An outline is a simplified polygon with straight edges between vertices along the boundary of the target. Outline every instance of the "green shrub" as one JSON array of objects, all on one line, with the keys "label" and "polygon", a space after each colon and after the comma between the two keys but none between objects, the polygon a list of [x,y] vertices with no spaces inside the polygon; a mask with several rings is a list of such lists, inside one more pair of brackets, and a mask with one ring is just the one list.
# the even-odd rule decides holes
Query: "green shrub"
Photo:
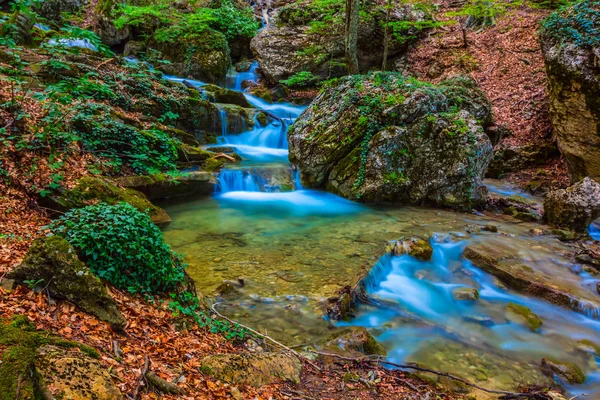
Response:
[{"label": "green shrub", "polygon": [[549,16],[542,24],[543,30],[558,39],[564,41],[568,41],[580,46],[594,47],[600,45],[600,1],[589,0],[585,0],[570,6],[564,7]]},{"label": "green shrub", "polygon": [[320,78],[310,72],[306,71],[302,71],[293,75],[289,78],[281,81],[283,85],[294,88],[303,88],[315,86],[320,80]]},{"label": "green shrub", "polygon": [[121,289],[125,289],[132,293],[141,292],[153,293],[173,290],[184,281],[184,264],[181,257],[173,252],[164,241],[162,233],[152,222],[148,215],[139,211],[128,203],[122,203],[115,205],[99,204],[71,210],[48,226],[51,232],[64,238],[76,248],[81,258],[96,275]]},{"label": "green shrub", "polygon": [[497,18],[507,13],[512,8],[520,6],[524,0],[470,0],[464,7],[463,9],[457,12],[450,12],[446,14],[449,16],[467,16],[466,26],[470,28],[475,28],[481,26],[488,26],[495,25]]}]

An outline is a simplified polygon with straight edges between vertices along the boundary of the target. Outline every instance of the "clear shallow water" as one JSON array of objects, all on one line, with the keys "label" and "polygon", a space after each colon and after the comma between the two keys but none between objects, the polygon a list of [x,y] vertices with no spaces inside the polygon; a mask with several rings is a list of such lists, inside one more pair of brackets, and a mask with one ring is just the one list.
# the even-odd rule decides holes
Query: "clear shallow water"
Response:
[{"label": "clear shallow water", "polygon": [[[407,207],[399,209],[372,209],[323,192],[303,189],[287,160],[286,128],[305,108],[283,103],[271,104],[247,94],[250,103],[283,119],[236,135],[229,134],[225,123],[219,145],[233,146],[244,159],[242,163],[222,170],[213,198],[164,205],[173,221],[165,230],[165,237],[175,250],[186,255],[190,273],[200,292],[210,294],[224,281],[242,278],[246,284],[239,291],[239,297],[218,305],[226,314],[291,345],[319,343],[334,330],[349,325],[367,327],[388,350],[390,359],[396,361],[414,361],[462,375],[485,386],[514,390],[519,383],[540,383],[549,380],[540,374],[539,365],[542,356],[577,362],[588,374],[587,385],[571,388],[575,394],[582,390],[595,394],[600,382],[599,368],[593,356],[578,347],[577,340],[600,338],[599,322],[580,314],[511,292],[491,276],[475,268],[461,257],[463,248],[472,240],[491,241],[517,250],[527,264],[589,296],[596,279],[581,272],[579,276],[569,271],[569,260],[561,255],[569,249],[555,239],[531,236],[529,230],[539,225],[516,222],[505,216],[459,214],[449,211]],[[355,320],[335,326],[321,318],[325,301],[374,265],[368,287],[369,292],[381,301],[380,307],[361,307]],[[411,235],[430,236],[440,233],[434,241],[435,253],[432,262],[419,262],[407,256],[379,259],[389,241]],[[540,332],[533,332],[507,315],[507,302],[527,305],[542,318],[544,324]],[[457,302],[452,296],[453,289],[465,286],[477,288],[482,296],[475,302]],[[230,88],[240,90],[243,80],[256,80],[254,65],[248,73],[234,74],[228,79]],[[499,195],[521,194],[499,182],[490,182],[492,191]],[[475,233],[472,225],[496,224],[502,233]]]}]

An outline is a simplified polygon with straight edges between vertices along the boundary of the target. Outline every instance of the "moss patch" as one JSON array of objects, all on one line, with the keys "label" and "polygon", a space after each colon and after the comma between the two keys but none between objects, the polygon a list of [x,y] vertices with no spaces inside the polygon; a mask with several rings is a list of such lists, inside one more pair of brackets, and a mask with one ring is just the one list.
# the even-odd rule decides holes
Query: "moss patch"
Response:
[{"label": "moss patch", "polygon": [[507,306],[507,311],[515,314],[523,318],[526,322],[531,330],[535,332],[539,330],[543,323],[541,319],[527,307],[513,303],[509,303]]}]

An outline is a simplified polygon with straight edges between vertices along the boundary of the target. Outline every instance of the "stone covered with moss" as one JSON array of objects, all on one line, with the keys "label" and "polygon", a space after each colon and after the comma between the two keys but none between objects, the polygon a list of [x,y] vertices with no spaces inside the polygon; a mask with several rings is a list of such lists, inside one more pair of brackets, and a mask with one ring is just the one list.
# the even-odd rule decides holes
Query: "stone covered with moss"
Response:
[{"label": "stone covered with moss", "polygon": [[392,249],[392,253],[397,256],[407,254],[421,261],[429,261],[433,254],[433,249],[430,243],[426,240],[416,237],[411,237],[409,238],[403,238],[397,241],[394,245]]},{"label": "stone covered with moss", "polygon": [[572,184],[587,176],[600,181],[600,20],[598,16],[600,9],[600,2],[592,0],[585,0],[572,3],[551,15],[543,24],[541,35],[541,41],[548,79],[551,119],[557,138],[559,148],[566,161]]},{"label": "stone covered with moss", "polygon": [[581,384],[586,381],[586,377],[584,373],[580,367],[573,363],[569,362],[563,362],[547,358],[543,358],[541,363],[542,369],[545,373],[552,375],[556,374],[557,375],[571,384]]},{"label": "stone covered with moss", "polygon": [[513,316],[517,316],[517,319],[523,320],[532,331],[537,332],[542,326],[543,322],[536,314],[531,311],[528,307],[514,303],[508,303],[506,309],[509,315],[509,320]]},{"label": "stone covered with moss", "polygon": [[[282,7],[271,23],[258,33],[251,43],[251,49],[260,63],[261,69],[267,79],[274,83],[282,81],[300,73],[308,73],[315,80],[342,76],[347,73],[345,54],[344,27],[345,23],[344,4],[342,0],[331,1],[315,0],[298,0]],[[360,69],[366,71],[373,67],[381,68],[383,58],[384,26],[386,16],[385,9],[370,1],[361,2],[358,32],[358,58]],[[403,5],[394,7],[390,15],[392,24],[398,27],[402,24],[419,21],[424,27],[430,18],[423,12],[409,5]],[[408,47],[418,36],[418,31],[408,27],[402,32],[396,27],[398,35],[389,40],[389,60],[404,53]]]},{"label": "stone covered with moss", "polygon": [[302,182],[307,187],[323,188],[347,198],[371,203],[428,204],[467,209],[484,202],[487,192],[481,181],[492,154],[492,146],[482,127],[491,121],[489,102],[470,78],[458,77],[447,80],[436,86],[397,74],[377,72],[362,76],[354,76],[341,79],[338,84],[324,90],[290,128],[288,136],[291,161],[300,167]]},{"label": "stone covered with moss", "polygon": [[548,223],[555,226],[574,230],[576,232],[584,233],[593,221],[600,218],[600,184],[592,179],[586,177],[580,182],[566,189],[561,189],[550,192],[544,202],[544,216]]},{"label": "stone covered with moss", "polygon": [[115,301],[108,293],[103,283],[80,261],[74,248],[64,239],[58,236],[50,236],[36,239],[31,245],[22,263],[7,275],[9,279],[14,279],[18,285],[26,281],[36,283],[41,288],[45,288],[49,292],[51,297],[63,299],[70,301],[85,311],[96,316],[101,320],[108,322],[116,330],[123,330],[126,324],[126,320],[122,315]]},{"label": "stone covered with moss", "polygon": [[0,400],[26,400],[55,398],[113,400],[121,399],[122,395],[98,360],[99,354],[96,350],[80,343],[67,341],[43,331],[37,331],[25,316],[16,315],[11,321],[0,321],[0,396]]}]

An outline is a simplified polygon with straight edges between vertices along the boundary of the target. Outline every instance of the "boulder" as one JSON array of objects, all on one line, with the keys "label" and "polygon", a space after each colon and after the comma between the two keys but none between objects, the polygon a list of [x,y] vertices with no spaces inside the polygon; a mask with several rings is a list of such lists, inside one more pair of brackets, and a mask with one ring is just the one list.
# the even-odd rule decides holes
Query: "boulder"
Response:
[{"label": "boulder", "polygon": [[368,330],[363,327],[352,327],[354,328],[345,329],[341,332],[336,333],[333,337],[327,340],[326,346],[336,349],[340,349],[350,353],[357,352],[367,355],[375,355],[386,356],[387,353],[384,347],[370,334]]},{"label": "boulder", "polygon": [[211,173],[204,171],[191,171],[182,175],[175,177],[163,174],[130,176],[113,178],[113,181],[122,187],[134,189],[146,195],[149,200],[161,199],[194,195],[211,195],[214,190],[214,186],[217,182],[215,177]]},{"label": "boulder", "polygon": [[433,252],[433,248],[429,242],[420,238],[413,237],[409,238],[404,238],[397,241],[394,245],[392,249],[392,253],[396,256],[407,254],[418,259],[422,261],[428,261],[431,259]]},{"label": "boulder", "polygon": [[508,303],[506,308],[507,314],[509,320],[514,320],[521,321],[525,322],[530,329],[535,332],[539,330],[543,323],[541,319],[527,307],[514,303]]},{"label": "boulder", "polygon": [[[297,73],[307,71],[324,79],[346,75],[347,71],[345,58],[344,21],[343,3],[319,3],[306,0],[299,0],[281,8],[275,18],[251,40],[250,47],[260,64],[262,73],[272,83],[277,83]],[[384,10],[374,4],[370,4],[360,9],[367,15],[360,19],[358,31],[358,59],[361,72],[374,67],[380,68],[383,60],[384,23],[386,16]],[[426,15],[412,6],[404,5],[393,8],[391,15],[391,23],[426,21]],[[418,35],[418,31],[409,29],[408,34],[401,40],[391,39],[389,49],[390,66],[391,59],[403,54]]]},{"label": "boulder", "polygon": [[38,10],[39,15],[47,19],[58,23],[62,23],[61,16],[62,13],[68,13],[75,14],[79,12],[89,2],[86,0],[46,0],[41,2]]},{"label": "boulder", "polygon": [[581,384],[586,381],[586,377],[580,367],[572,363],[568,362],[562,362],[545,358],[543,358],[541,362],[542,371],[547,374],[552,375],[557,375],[571,384]]},{"label": "boulder", "polygon": [[145,53],[146,46],[143,42],[139,41],[129,40],[125,45],[123,51],[123,56],[127,57],[128,56],[132,56],[136,57],[140,56],[144,51]]},{"label": "boulder", "polygon": [[561,189],[550,192],[544,202],[544,216],[548,223],[554,226],[571,229],[577,232],[585,232],[592,222],[600,217],[600,184],[592,179],[586,177],[580,182],[566,189]]},{"label": "boulder", "polygon": [[80,179],[77,186],[72,189],[61,189],[57,192],[52,194],[45,199],[46,203],[53,208],[65,212],[72,208],[79,208],[97,202],[104,202],[110,204],[116,204],[122,202],[126,202],[132,205],[141,212],[147,212],[150,216],[153,222],[159,225],[166,224],[172,220],[163,209],[154,205],[148,200],[144,194],[134,189],[118,187],[113,183],[105,179],[97,177],[85,177]]},{"label": "boulder", "polygon": [[350,199],[372,203],[427,204],[464,209],[469,209],[485,201],[487,190],[482,184],[482,178],[492,154],[492,145],[481,127],[490,121],[490,106],[483,94],[470,79],[461,77],[450,79],[435,87],[395,73],[376,72],[367,75],[342,78],[337,86],[325,89],[303,113],[289,130],[288,137],[291,161],[299,167],[304,187],[322,188]]},{"label": "boulder", "polygon": [[301,364],[295,357],[278,353],[256,353],[252,354],[220,354],[207,356],[202,361],[200,372],[208,374],[218,379],[228,383],[238,385],[243,384],[258,387],[281,381],[289,381],[296,384],[300,384]]},{"label": "boulder", "polygon": [[246,98],[242,92],[236,91],[220,87],[216,85],[208,84],[201,88],[202,92],[214,102],[219,103],[232,104],[247,108],[253,108]]},{"label": "boulder", "polygon": [[455,300],[457,300],[461,301],[466,300],[473,301],[478,299],[479,297],[479,293],[477,289],[469,287],[463,287],[459,288],[456,288],[453,292],[453,296]]},{"label": "boulder", "polygon": [[98,360],[94,359],[75,349],[67,349],[53,345],[44,345],[37,350],[35,362],[35,368],[38,378],[38,384],[44,393],[53,396],[44,398],[48,398],[76,400],[118,400],[123,399],[122,394],[113,382],[107,370]]},{"label": "boulder", "polygon": [[495,147],[492,158],[486,173],[486,178],[498,178],[507,173],[520,171],[527,168],[543,165],[553,158],[560,156],[558,149],[554,143],[541,142],[541,143],[528,144],[523,146],[501,144]]},{"label": "boulder", "polygon": [[596,16],[600,8],[597,2],[583,1],[575,3],[556,12],[545,21],[540,37],[548,80],[548,87],[551,120],[556,134],[559,148],[565,159],[572,183],[587,177],[600,181],[600,46],[597,41],[597,32],[600,27],[600,22]]},{"label": "boulder", "polygon": [[206,29],[201,33],[194,35],[194,40],[187,40],[179,39],[174,41],[164,42],[155,42],[150,45],[163,53],[165,58],[172,62],[168,64],[163,64],[158,68],[168,74],[186,77],[190,77],[210,83],[218,83],[224,80],[228,71],[231,61],[229,54],[229,48],[225,36],[220,32],[210,29]]},{"label": "boulder", "polygon": [[115,301],[108,293],[104,285],[78,258],[75,249],[64,239],[58,236],[50,236],[36,239],[31,245],[22,263],[7,275],[9,279],[14,279],[16,283],[21,284],[26,281],[37,282],[39,287],[46,288],[52,297],[65,299],[73,303],[86,312],[96,316],[101,320],[107,322],[116,330],[123,330],[126,324],[126,320],[122,315]]}]

